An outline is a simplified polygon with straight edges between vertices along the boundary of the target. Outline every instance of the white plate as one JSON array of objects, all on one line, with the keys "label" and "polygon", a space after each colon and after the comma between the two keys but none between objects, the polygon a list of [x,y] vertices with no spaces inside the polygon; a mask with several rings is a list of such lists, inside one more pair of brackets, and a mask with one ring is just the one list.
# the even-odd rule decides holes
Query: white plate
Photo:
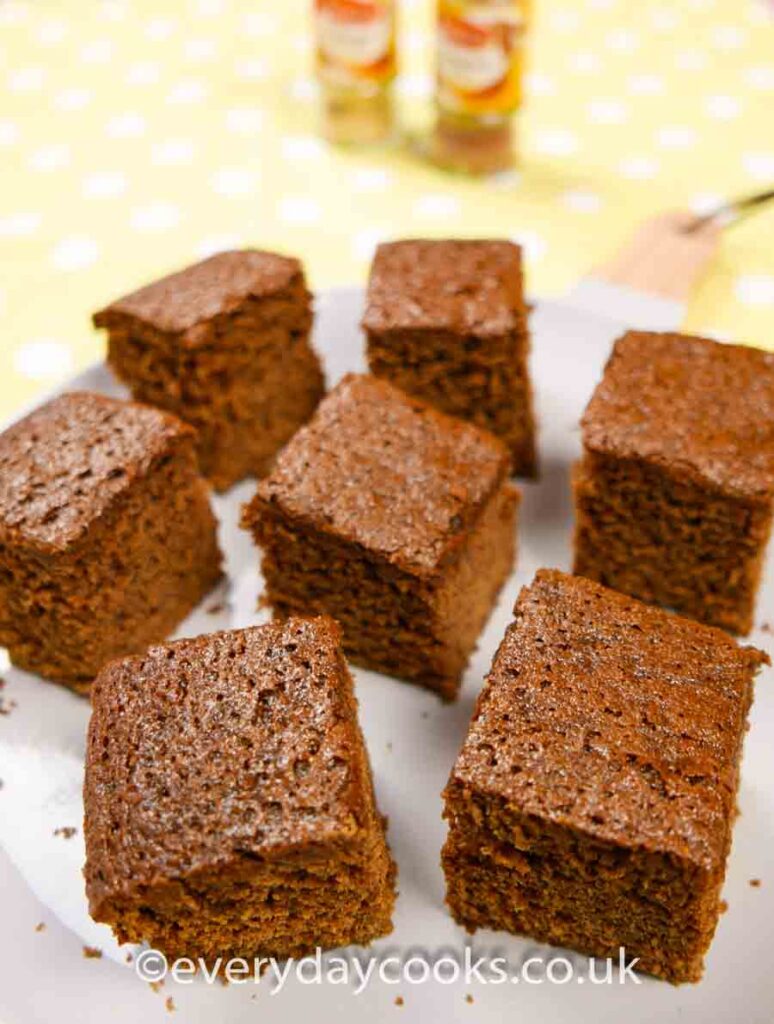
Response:
[{"label": "white plate", "polygon": [[[774,690],[771,670],[760,677],[744,759],[738,821],[725,894],[730,909],[722,917],[701,985],[677,988],[646,978],[638,985],[521,984],[517,985],[373,983],[359,996],[346,986],[289,984],[272,997],[266,977],[259,985],[178,985],[170,980],[155,994],[128,968],[108,929],[89,920],[82,886],[81,779],[88,703],[64,690],[10,669],[3,698],[18,705],[0,721],[0,838],[7,854],[0,859],[0,965],[0,1013],[7,1023],[56,1020],[79,1022],[169,1020],[164,999],[172,996],[181,1022],[243,1021],[270,1014],[275,1022],[391,1020],[476,1021],[604,1022],[687,1021],[770,1024],[774,1005],[774,973],[767,962],[774,938]],[[507,623],[518,590],[540,566],[569,567],[571,531],[569,468],[578,453],[578,419],[622,325],[558,303],[540,303],[533,317],[534,368],[540,423],[541,481],[524,488],[518,568],[501,597],[467,673],[460,699],[450,708],[416,687],[356,669],[362,720],[374,768],[379,804],[390,820],[389,838],[401,872],[394,933],[373,948],[433,953],[445,948],[461,955],[467,938],[446,913],[439,852],[444,839],[440,794],[466,730],[474,700]],[[216,500],[230,576],[232,609],[217,616],[197,611],[179,632],[188,635],[261,621],[254,609],[260,584],[255,550],[237,524],[239,506],[253,491],[249,482]],[[332,384],[346,371],[363,369],[362,341],[358,329],[362,296],[357,291],[334,291],[319,299],[316,339]],[[515,966],[534,946],[528,941],[481,931],[473,941],[477,951],[502,951]],[[103,367],[94,367],[71,385],[121,394]],[[774,617],[774,591],[769,570],[757,620]],[[52,835],[55,827],[76,826],[79,832],[69,840]],[[102,960],[83,958],[83,944],[103,949]],[[758,632],[750,641],[770,647],[770,636]],[[536,947],[545,962],[562,952]],[[762,888],[750,887],[751,878],[762,878]],[[46,931],[35,932],[37,921],[47,922]]]}]

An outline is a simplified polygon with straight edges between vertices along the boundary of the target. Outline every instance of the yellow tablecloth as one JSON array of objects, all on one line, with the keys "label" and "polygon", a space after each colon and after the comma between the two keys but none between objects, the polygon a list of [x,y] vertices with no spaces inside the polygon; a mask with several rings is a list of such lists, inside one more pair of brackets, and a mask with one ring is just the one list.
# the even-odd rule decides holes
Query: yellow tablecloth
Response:
[{"label": "yellow tablecloth", "polygon": [[[545,0],[538,4],[526,111],[522,119],[523,165],[518,180],[493,187],[444,175],[398,150],[363,153],[331,151],[316,136],[316,94],[310,71],[309,0],[123,0],[63,2],[0,0],[0,417],[102,353],[102,341],[90,331],[90,312],[115,296],[216,248],[254,244],[302,255],[315,287],[363,281],[373,246],[382,237],[408,235],[510,235],[525,242],[532,294],[559,292],[611,252],[641,217],[667,206],[697,206],[774,181],[774,10],[762,0],[692,0],[645,4],[632,0]],[[774,212],[728,231],[719,259],[692,302],[687,327],[774,347]],[[399,92],[404,122],[414,130],[427,123],[431,87],[430,2],[402,3],[403,72]]]}]

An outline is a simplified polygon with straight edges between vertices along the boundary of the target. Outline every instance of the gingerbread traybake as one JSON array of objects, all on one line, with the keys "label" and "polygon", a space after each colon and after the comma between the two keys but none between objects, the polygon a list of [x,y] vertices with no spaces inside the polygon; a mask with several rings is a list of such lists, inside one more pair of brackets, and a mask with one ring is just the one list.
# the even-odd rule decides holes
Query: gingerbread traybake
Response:
[{"label": "gingerbread traybake", "polygon": [[600,957],[638,957],[635,967],[675,983],[698,980],[720,914],[720,893],[731,843],[741,751],[754,676],[767,656],[752,648],[739,647],[726,633],[647,605],[585,579],[543,569],[517,599],[514,621],[500,646],[444,795],[449,832],[442,858],[447,881],[447,899],[455,919],[470,930],[486,927],[505,930]]},{"label": "gingerbread traybake", "polygon": [[511,450],[515,474],[528,477],[536,476],[535,428],[529,366],[530,341],[523,293],[521,248],[507,241],[468,240],[456,241],[409,240],[379,245],[372,267],[363,326],[366,330],[370,371],[446,412],[469,420],[494,432]]},{"label": "gingerbread traybake", "polygon": [[223,490],[247,475],[263,476],[277,451],[313,412],[324,391],[324,380],[316,354],[308,343],[313,313],[302,266],[298,260],[258,250],[223,252],[112,303],[94,316],[94,325],[108,329],[108,363],[138,400],[167,409],[197,428],[199,458],[203,472],[218,490]]},{"label": "gingerbread traybake", "polygon": [[756,593],[774,511],[774,353],[682,335],[630,332],[618,341],[582,421],[584,456],[576,470],[574,485],[576,510],[575,571],[640,599],[667,606],[699,620],[745,635],[752,628]]},{"label": "gingerbread traybake", "polygon": [[471,651],[513,562],[518,493],[507,481],[510,457],[504,445],[490,433],[442,413],[375,377],[349,375],[323,401],[313,419],[289,442],[242,517],[263,550],[262,566],[268,599],[277,614],[329,613],[341,623],[347,655],[365,667],[422,684],[451,700],[456,694]]},{"label": "gingerbread traybake", "polygon": [[141,651],[149,644],[164,639],[207,593],[220,576],[220,556],[207,485],[197,473],[193,430],[174,417],[152,408],[89,393],[70,393],[51,401],[0,434],[0,645],[7,647],[14,665],[84,692],[101,666],[112,658]]},{"label": "gingerbread traybake", "polygon": [[170,957],[202,958],[211,963],[236,957],[300,957],[316,949],[367,943],[391,930],[395,869],[385,838],[385,824],[376,807],[367,753],[359,727],[351,677],[340,650],[338,628],[332,620],[315,618],[213,634],[152,648],[144,656],[112,662],[95,680],[86,759],[85,789],[86,888],[92,917],[113,927],[120,942],[146,942]]}]

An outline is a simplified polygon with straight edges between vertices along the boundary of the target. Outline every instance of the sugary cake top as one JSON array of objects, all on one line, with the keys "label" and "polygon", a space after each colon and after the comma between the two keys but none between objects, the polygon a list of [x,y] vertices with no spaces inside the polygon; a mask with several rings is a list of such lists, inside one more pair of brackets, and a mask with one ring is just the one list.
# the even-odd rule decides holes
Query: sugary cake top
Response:
[{"label": "sugary cake top", "polygon": [[231,313],[250,297],[261,298],[270,296],[288,287],[295,278],[304,273],[298,259],[258,250],[223,251],[187,268],[156,281],[114,302],[93,316],[96,327],[110,326],[117,315],[135,318],[163,332],[183,332],[218,315]]},{"label": "sugary cake top", "polygon": [[412,574],[430,577],[455,555],[473,522],[509,472],[509,453],[503,444],[489,433],[463,421],[445,415],[412,398],[385,381],[367,376],[348,375],[322,402],[311,422],[297,433],[279,455],[270,476],[260,482],[256,496],[244,515],[248,526],[265,506],[274,506],[291,519],[346,540]]},{"label": "sugary cake top", "polygon": [[235,856],[289,858],[314,844],[345,843],[371,823],[372,803],[367,765],[357,722],[351,681],[339,649],[339,629],[331,618],[300,619],[197,637],[151,648],[145,656],[111,662],[94,681],[86,763],[85,804],[86,818],[87,882],[91,904],[157,878],[174,878],[230,865]]},{"label": "sugary cake top", "polygon": [[191,430],[175,417],[146,406],[85,392],[74,392],[55,398],[0,434],[0,535],[48,549],[63,549],[80,538],[87,530],[136,479],[142,476],[182,438],[194,437]]},{"label": "sugary cake top", "polygon": [[543,569],[518,598],[513,622],[499,648],[451,780],[503,800],[515,809],[623,846],[668,852],[710,868],[723,862],[734,812],[738,752],[744,731],[753,675],[768,657],[752,648],[741,648],[722,631],[695,623],[641,603],[579,577]]},{"label": "sugary cake top", "polygon": [[594,452],[645,460],[724,492],[745,497],[774,498],[774,353],[682,335],[629,332],[616,343],[602,380],[596,390],[583,419],[584,444]]},{"label": "sugary cake top", "polygon": [[412,329],[442,330],[481,336],[502,334],[518,327],[524,315],[520,248],[511,242],[492,240],[408,240],[379,245],[372,266],[363,327],[369,331]]}]

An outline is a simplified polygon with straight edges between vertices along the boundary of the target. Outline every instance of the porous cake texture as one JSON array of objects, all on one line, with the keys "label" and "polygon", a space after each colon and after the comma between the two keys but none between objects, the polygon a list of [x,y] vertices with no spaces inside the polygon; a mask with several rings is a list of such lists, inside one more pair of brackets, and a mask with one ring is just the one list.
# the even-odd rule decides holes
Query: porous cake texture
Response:
[{"label": "porous cake texture", "polygon": [[338,628],[331,619],[315,618],[218,633],[151,648],[144,656],[112,662],[95,681],[86,760],[85,793],[86,888],[92,917],[112,926],[120,942],[147,942],[171,958],[188,957],[213,963],[235,957],[300,957],[320,948],[367,943],[391,930],[395,869],[385,838],[385,824],[376,807],[368,758],[358,723],[351,678],[340,650]]},{"label": "porous cake texture", "polygon": [[268,599],[278,616],[313,612],[330,614],[341,623],[346,654],[363,666],[425,685],[449,700],[456,695],[468,658],[513,563],[518,493],[507,481],[510,455],[500,440],[477,427],[442,414],[384,381],[371,377],[350,375],[324,399],[311,422],[300,430],[280,454],[270,475],[259,484],[256,496],[244,510],[243,521],[263,550],[262,567]]},{"label": "porous cake texture", "polygon": [[201,469],[218,490],[223,490],[247,475],[265,475],[276,452],[312,413],[324,391],[324,381],[319,362],[309,342],[313,314],[302,265],[298,260],[259,250],[222,252],[112,303],[94,316],[94,325],[108,329],[108,363],[137,399],[173,412],[196,428]]},{"label": "porous cake texture", "polygon": [[0,434],[0,645],[7,647],[14,665],[84,692],[102,665],[112,658],[138,652],[165,638],[208,592],[220,576],[221,559],[207,486],[198,474],[192,430],[176,418],[155,409],[81,391],[54,399]]},{"label": "porous cake texture", "polygon": [[500,646],[445,792],[445,815],[450,827],[442,857],[447,883],[447,901],[456,920],[470,930],[482,927],[501,929],[618,962],[620,947],[643,970],[675,983],[697,981],[719,917],[721,889],[731,842],[742,744],[755,674],[768,657],[758,650],[738,646],[726,633],[644,604],[585,579],[543,569],[517,599],[514,621]]},{"label": "porous cake texture", "polygon": [[511,242],[490,240],[406,240],[379,245],[371,271],[364,322],[370,371],[446,412],[468,420],[497,434],[511,451],[513,472],[530,478],[536,475],[535,427],[529,364],[530,339],[523,291],[521,249]]},{"label": "porous cake texture", "polygon": [[682,335],[630,332],[618,341],[582,421],[584,454],[576,469],[574,484],[576,513],[575,571],[642,600],[667,606],[706,623],[745,635],[752,628],[756,597],[774,512],[774,353]]}]

